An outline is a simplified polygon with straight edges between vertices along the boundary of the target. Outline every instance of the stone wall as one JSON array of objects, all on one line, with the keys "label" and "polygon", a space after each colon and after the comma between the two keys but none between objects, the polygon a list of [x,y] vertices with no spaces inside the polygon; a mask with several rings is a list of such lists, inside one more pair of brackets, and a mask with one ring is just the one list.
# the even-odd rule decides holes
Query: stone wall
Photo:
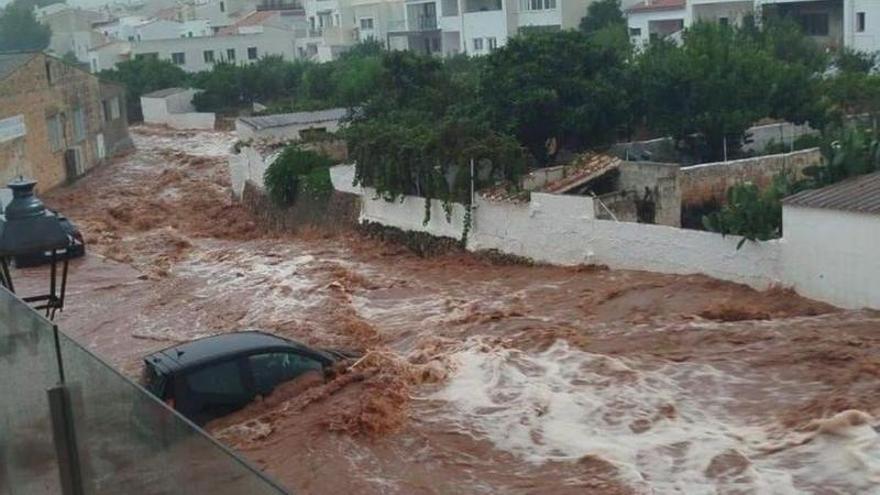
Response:
[{"label": "stone wall", "polygon": [[[46,191],[79,176],[69,174],[65,162],[65,152],[69,151],[79,157],[80,173],[84,173],[101,162],[100,144],[103,140],[106,157],[112,155],[113,147],[108,147],[108,134],[114,134],[113,143],[128,133],[124,113],[119,114],[121,122],[105,122],[102,101],[102,87],[97,78],[87,72],[49,56],[37,54],[0,83],[0,119],[22,115],[26,129],[26,135],[0,143],[0,183],[4,184],[19,174],[37,179],[39,191]],[[53,148],[50,143],[47,119],[58,115],[63,131],[60,145]],[[81,108],[84,116],[84,139],[78,140],[74,131],[74,116],[76,108]],[[109,133],[104,134],[108,126],[112,126]]]},{"label": "stone wall", "polygon": [[274,231],[295,232],[310,228],[319,230],[326,233],[336,233],[355,229],[359,226],[360,197],[352,194],[336,191],[326,197],[316,198],[300,194],[294,205],[285,208],[274,205],[264,191],[249,183],[243,189],[242,204],[255,214],[262,226]]},{"label": "stone wall", "polygon": [[807,167],[821,165],[823,156],[817,147],[791,153],[765,156],[725,162],[710,163],[681,168],[679,174],[682,207],[691,207],[713,202],[725,203],[728,188],[738,183],[752,182],[762,187],[768,185],[775,175],[784,171],[792,172],[797,176],[802,176],[802,171]]}]

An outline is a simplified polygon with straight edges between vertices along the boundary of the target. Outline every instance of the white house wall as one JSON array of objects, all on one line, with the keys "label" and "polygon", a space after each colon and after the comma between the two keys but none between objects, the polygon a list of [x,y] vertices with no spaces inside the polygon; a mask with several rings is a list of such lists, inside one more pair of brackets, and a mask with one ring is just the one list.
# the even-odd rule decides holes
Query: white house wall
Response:
[{"label": "white house wall", "polygon": [[643,46],[650,41],[650,32],[649,28],[651,22],[664,21],[682,20],[685,28],[691,26],[691,20],[686,9],[680,9],[682,10],[664,11],[638,12],[629,14],[627,18],[628,27],[631,33],[633,29],[640,29],[640,36],[631,36],[631,39],[636,45]]},{"label": "white house wall", "polygon": [[[476,55],[489,53],[488,40],[486,39],[494,37],[498,47],[504,46],[507,42],[508,32],[507,11],[503,10],[497,10],[493,11],[486,11],[466,13],[463,16],[463,42],[466,46],[466,53]],[[483,40],[483,46],[481,50],[474,50],[474,38],[479,38]]]},{"label": "white house wall", "polygon": [[784,275],[786,282],[794,286],[800,294],[848,308],[872,307],[880,310],[880,255],[877,250],[880,245],[880,215],[801,207],[787,204],[783,210],[784,254]]},{"label": "white house wall", "polygon": [[[783,217],[785,237],[780,240],[746,243],[738,250],[739,237],[663,226],[596,219],[591,197],[533,193],[529,203],[494,202],[477,197],[467,247],[471,251],[494,249],[510,254],[559,265],[604,264],[612,268],[643,270],[673,274],[701,274],[762,289],[777,285],[793,288],[802,295],[847,308],[880,308],[880,256],[875,255],[880,239],[880,216],[786,206]],[[353,165],[331,167],[331,180],[338,191],[362,195],[361,220],[376,222],[392,227],[460,239],[464,226],[465,206],[453,205],[451,222],[447,222],[441,202],[431,202],[431,221],[424,225],[424,198],[408,196],[401,201],[389,202],[377,197],[374,192],[353,185],[355,169]]]},{"label": "white house wall", "polygon": [[181,38],[170,40],[161,40],[145,41],[131,44],[131,58],[141,55],[155,53],[162,60],[172,60],[172,53],[184,52],[185,56],[185,62],[181,67],[188,72],[211,70],[214,64],[205,62],[203,53],[207,50],[213,50],[215,63],[225,59],[227,49],[234,49],[236,53],[235,63],[250,63],[256,60],[248,60],[248,48],[255,47],[259,58],[269,55],[280,55],[286,60],[294,60],[296,56],[294,48],[295,41],[293,31],[270,28],[266,27],[262,33],[245,34],[195,38]]},{"label": "white house wall", "polygon": [[[844,41],[847,46],[855,50],[869,52],[874,52],[880,50],[880,1],[876,0],[847,0],[844,5]],[[860,12],[865,13],[865,32],[856,32],[857,21],[856,14]]]}]

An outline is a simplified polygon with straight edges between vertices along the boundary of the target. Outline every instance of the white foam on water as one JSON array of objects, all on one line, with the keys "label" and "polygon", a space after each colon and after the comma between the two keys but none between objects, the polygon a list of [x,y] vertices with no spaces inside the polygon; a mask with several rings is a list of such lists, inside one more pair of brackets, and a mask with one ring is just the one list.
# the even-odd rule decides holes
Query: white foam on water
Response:
[{"label": "white foam on water", "polygon": [[[426,398],[441,401],[436,421],[454,425],[462,432],[488,438],[497,448],[534,463],[550,461],[571,461],[593,455],[616,465],[623,480],[642,493],[734,493],[791,494],[809,492],[832,485],[842,493],[876,493],[880,459],[876,434],[869,426],[854,429],[852,435],[822,435],[805,445],[766,456],[761,449],[767,446],[768,433],[775,425],[769,421],[756,425],[727,412],[754,378],[741,378],[704,364],[674,363],[660,367],[641,369],[636,362],[581,351],[560,340],[543,352],[532,353],[486,345],[473,338],[454,357],[457,369],[445,387]],[[754,387],[768,387],[756,381]]]},{"label": "white foam on water", "polygon": [[199,298],[215,298],[237,292],[248,298],[248,315],[250,319],[266,318],[282,320],[316,303],[317,299],[312,293],[317,286],[315,281],[302,273],[302,268],[314,262],[315,258],[309,254],[271,253],[251,250],[246,247],[237,249],[212,249],[197,253],[174,267],[179,276],[200,278],[209,282],[193,293]]}]

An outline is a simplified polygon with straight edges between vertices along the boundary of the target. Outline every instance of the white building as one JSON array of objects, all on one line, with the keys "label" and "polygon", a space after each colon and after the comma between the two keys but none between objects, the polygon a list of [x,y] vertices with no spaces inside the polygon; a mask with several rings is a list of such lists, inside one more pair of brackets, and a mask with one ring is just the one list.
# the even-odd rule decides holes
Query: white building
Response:
[{"label": "white building", "polygon": [[140,101],[145,123],[164,125],[178,129],[215,129],[215,113],[197,112],[193,104],[193,97],[200,91],[196,89],[174,88],[169,88],[142,95]]},{"label": "white building", "polygon": [[88,62],[88,50],[104,42],[103,36],[93,29],[94,25],[107,19],[104,13],[78,8],[71,7],[64,4],[53,4],[43,8],[35,9],[36,18],[51,29],[52,34],[47,51],[56,56],[61,57],[72,52],[80,62]]},{"label": "white building", "polygon": [[784,280],[795,287],[799,294],[846,307],[863,307],[880,308],[880,284],[875,276],[880,270],[880,256],[877,251],[880,241],[880,171],[816,190],[805,191],[783,200],[784,267]]},{"label": "white building", "polygon": [[630,39],[637,46],[643,46],[652,40],[667,38],[681,32],[684,28],[691,25],[691,13],[685,0],[643,0],[643,1],[626,9],[625,13],[627,20]]},{"label": "white building", "polygon": [[338,131],[342,120],[349,112],[344,108],[335,108],[311,112],[302,112],[238,118],[235,123],[236,132],[240,140],[257,140],[275,142],[284,142],[301,139],[303,131],[334,132]]},{"label": "white building", "polygon": [[516,34],[532,29],[548,30],[575,29],[586,14],[590,0],[406,0],[405,22],[388,34],[390,38],[404,38],[409,49],[424,53],[448,55],[463,53],[474,55],[486,54],[499,47],[506,45],[508,39]]},{"label": "white building", "polygon": [[199,37],[134,41],[119,41],[98,47],[89,52],[90,64],[92,72],[113,68],[117,63],[139,57],[153,57],[171,61],[188,72],[197,72],[211,69],[216,62],[227,62],[241,64],[251,63],[264,56],[277,55],[289,61],[296,58],[296,40],[294,31],[267,26],[252,26],[247,31],[234,34]]},{"label": "white building", "polygon": [[867,52],[880,51],[880,1],[876,0],[643,0],[625,10],[631,38],[635,44],[643,45],[652,39],[676,36],[682,30],[699,21],[718,22],[724,24],[739,24],[748,14],[759,17],[776,16],[788,16],[800,24],[806,34],[824,46],[834,49],[845,47]]},{"label": "white building", "polygon": [[320,61],[332,60],[357,42],[372,39],[381,41],[390,49],[407,49],[427,54],[448,55],[463,53],[476,55],[488,53],[497,47],[504,46],[509,38],[527,29],[575,29],[586,14],[587,6],[594,0],[306,0],[304,5],[309,29],[309,37],[301,46],[301,56]]}]

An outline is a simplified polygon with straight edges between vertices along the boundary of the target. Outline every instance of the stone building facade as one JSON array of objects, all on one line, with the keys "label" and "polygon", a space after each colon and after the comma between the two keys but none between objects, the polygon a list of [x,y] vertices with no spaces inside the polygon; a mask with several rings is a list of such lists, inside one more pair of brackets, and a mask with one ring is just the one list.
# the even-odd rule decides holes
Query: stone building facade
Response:
[{"label": "stone building facade", "polygon": [[16,176],[21,175],[37,180],[40,192],[48,190],[75,179],[110,157],[133,146],[127,129],[124,88],[115,84],[100,81],[96,76],[51,56],[35,53],[0,54],[0,187]]}]

